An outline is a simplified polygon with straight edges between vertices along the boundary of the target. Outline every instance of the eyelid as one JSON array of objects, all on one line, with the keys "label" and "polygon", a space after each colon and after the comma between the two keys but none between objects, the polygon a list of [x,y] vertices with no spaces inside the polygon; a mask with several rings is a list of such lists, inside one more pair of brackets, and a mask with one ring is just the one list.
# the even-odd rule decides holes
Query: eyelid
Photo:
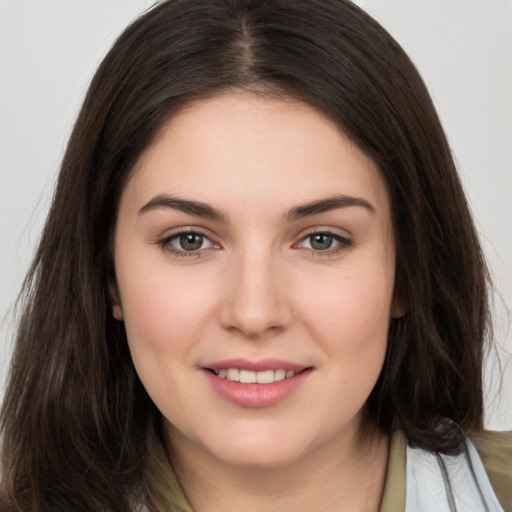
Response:
[{"label": "eyelid", "polygon": [[338,239],[352,240],[353,235],[348,230],[339,228],[323,226],[321,225],[307,228],[300,233],[296,238],[302,240],[310,236],[317,234],[326,234],[334,237]]}]

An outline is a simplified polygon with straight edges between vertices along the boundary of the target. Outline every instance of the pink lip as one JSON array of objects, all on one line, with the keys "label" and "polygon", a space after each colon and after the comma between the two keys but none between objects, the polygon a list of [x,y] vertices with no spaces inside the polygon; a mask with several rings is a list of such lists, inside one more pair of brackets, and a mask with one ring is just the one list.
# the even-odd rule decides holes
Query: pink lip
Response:
[{"label": "pink lip", "polygon": [[[270,359],[254,362],[240,359],[218,362],[204,367],[203,372],[215,392],[224,399],[243,407],[257,408],[273,406],[283,401],[301,386],[312,372],[312,368],[298,365],[288,362]],[[261,371],[269,369],[280,369],[293,370],[299,373],[289,378],[269,384],[261,384],[255,383],[247,384],[233,381],[216,376],[211,370],[229,369],[235,368],[253,371]]]}]

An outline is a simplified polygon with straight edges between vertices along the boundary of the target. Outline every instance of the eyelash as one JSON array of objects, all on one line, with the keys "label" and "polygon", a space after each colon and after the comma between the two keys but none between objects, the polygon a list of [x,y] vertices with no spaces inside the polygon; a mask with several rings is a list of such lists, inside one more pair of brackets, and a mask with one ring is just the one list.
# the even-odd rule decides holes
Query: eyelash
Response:
[{"label": "eyelash", "polygon": [[[311,231],[301,238],[300,241],[293,245],[294,248],[302,248],[309,251],[314,256],[323,256],[331,257],[349,249],[353,246],[353,240],[327,230]],[[215,249],[221,246],[212,240],[209,236],[199,230],[185,229],[177,232],[170,236],[156,242],[160,249],[166,253],[176,257],[187,258],[200,258],[206,256],[206,252],[211,248],[188,251],[175,248],[172,244],[173,241],[178,240],[181,236],[190,234],[199,236],[204,240],[208,240]],[[329,248],[322,250],[309,247],[301,247],[301,245],[306,240],[318,235],[323,235],[332,238],[338,245],[333,248]]]}]

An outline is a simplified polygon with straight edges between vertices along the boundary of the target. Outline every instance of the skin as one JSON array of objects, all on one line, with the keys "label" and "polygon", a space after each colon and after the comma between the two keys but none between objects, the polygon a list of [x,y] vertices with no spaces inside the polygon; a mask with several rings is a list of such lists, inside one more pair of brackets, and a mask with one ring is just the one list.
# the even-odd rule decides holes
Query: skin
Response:
[{"label": "skin", "polygon": [[[378,510],[384,482],[388,449],[386,436],[363,420],[363,407],[382,369],[390,318],[401,314],[400,306],[393,298],[395,259],[390,203],[387,190],[374,163],[342,134],[336,125],[309,106],[295,101],[256,97],[244,92],[233,92],[192,103],[169,120],[151,147],[143,154],[122,195],[115,235],[116,287],[114,317],[124,321],[133,362],[145,388],[163,415],[166,444],[179,480],[195,510],[321,510]],[[285,399],[270,407],[242,407],[216,394],[202,368],[210,362],[233,358],[257,360],[274,357],[312,368],[302,385]],[[164,195],[204,203],[222,212],[224,220],[207,218],[166,206],[146,207],[153,199]],[[293,208],[335,195],[363,199],[369,206],[345,206],[297,218],[289,218]],[[199,233],[200,250],[185,251],[176,233],[183,229]],[[310,233],[334,234],[331,247],[319,250]]]}]

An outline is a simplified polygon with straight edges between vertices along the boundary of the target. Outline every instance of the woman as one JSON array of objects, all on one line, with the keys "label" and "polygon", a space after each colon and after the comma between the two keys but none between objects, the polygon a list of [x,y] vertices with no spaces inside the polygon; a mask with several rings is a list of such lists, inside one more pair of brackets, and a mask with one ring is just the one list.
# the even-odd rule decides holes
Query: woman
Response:
[{"label": "woman", "polygon": [[485,337],[489,330],[486,267],[465,198],[442,129],[422,81],[402,49],[377,23],[348,1],[170,0],[133,23],[118,40],[95,75],[68,146],[51,211],[26,286],[26,307],[21,322],[2,414],[3,454],[2,496],[5,510],[383,510],[511,510],[511,436],[483,433],[481,369]]}]

